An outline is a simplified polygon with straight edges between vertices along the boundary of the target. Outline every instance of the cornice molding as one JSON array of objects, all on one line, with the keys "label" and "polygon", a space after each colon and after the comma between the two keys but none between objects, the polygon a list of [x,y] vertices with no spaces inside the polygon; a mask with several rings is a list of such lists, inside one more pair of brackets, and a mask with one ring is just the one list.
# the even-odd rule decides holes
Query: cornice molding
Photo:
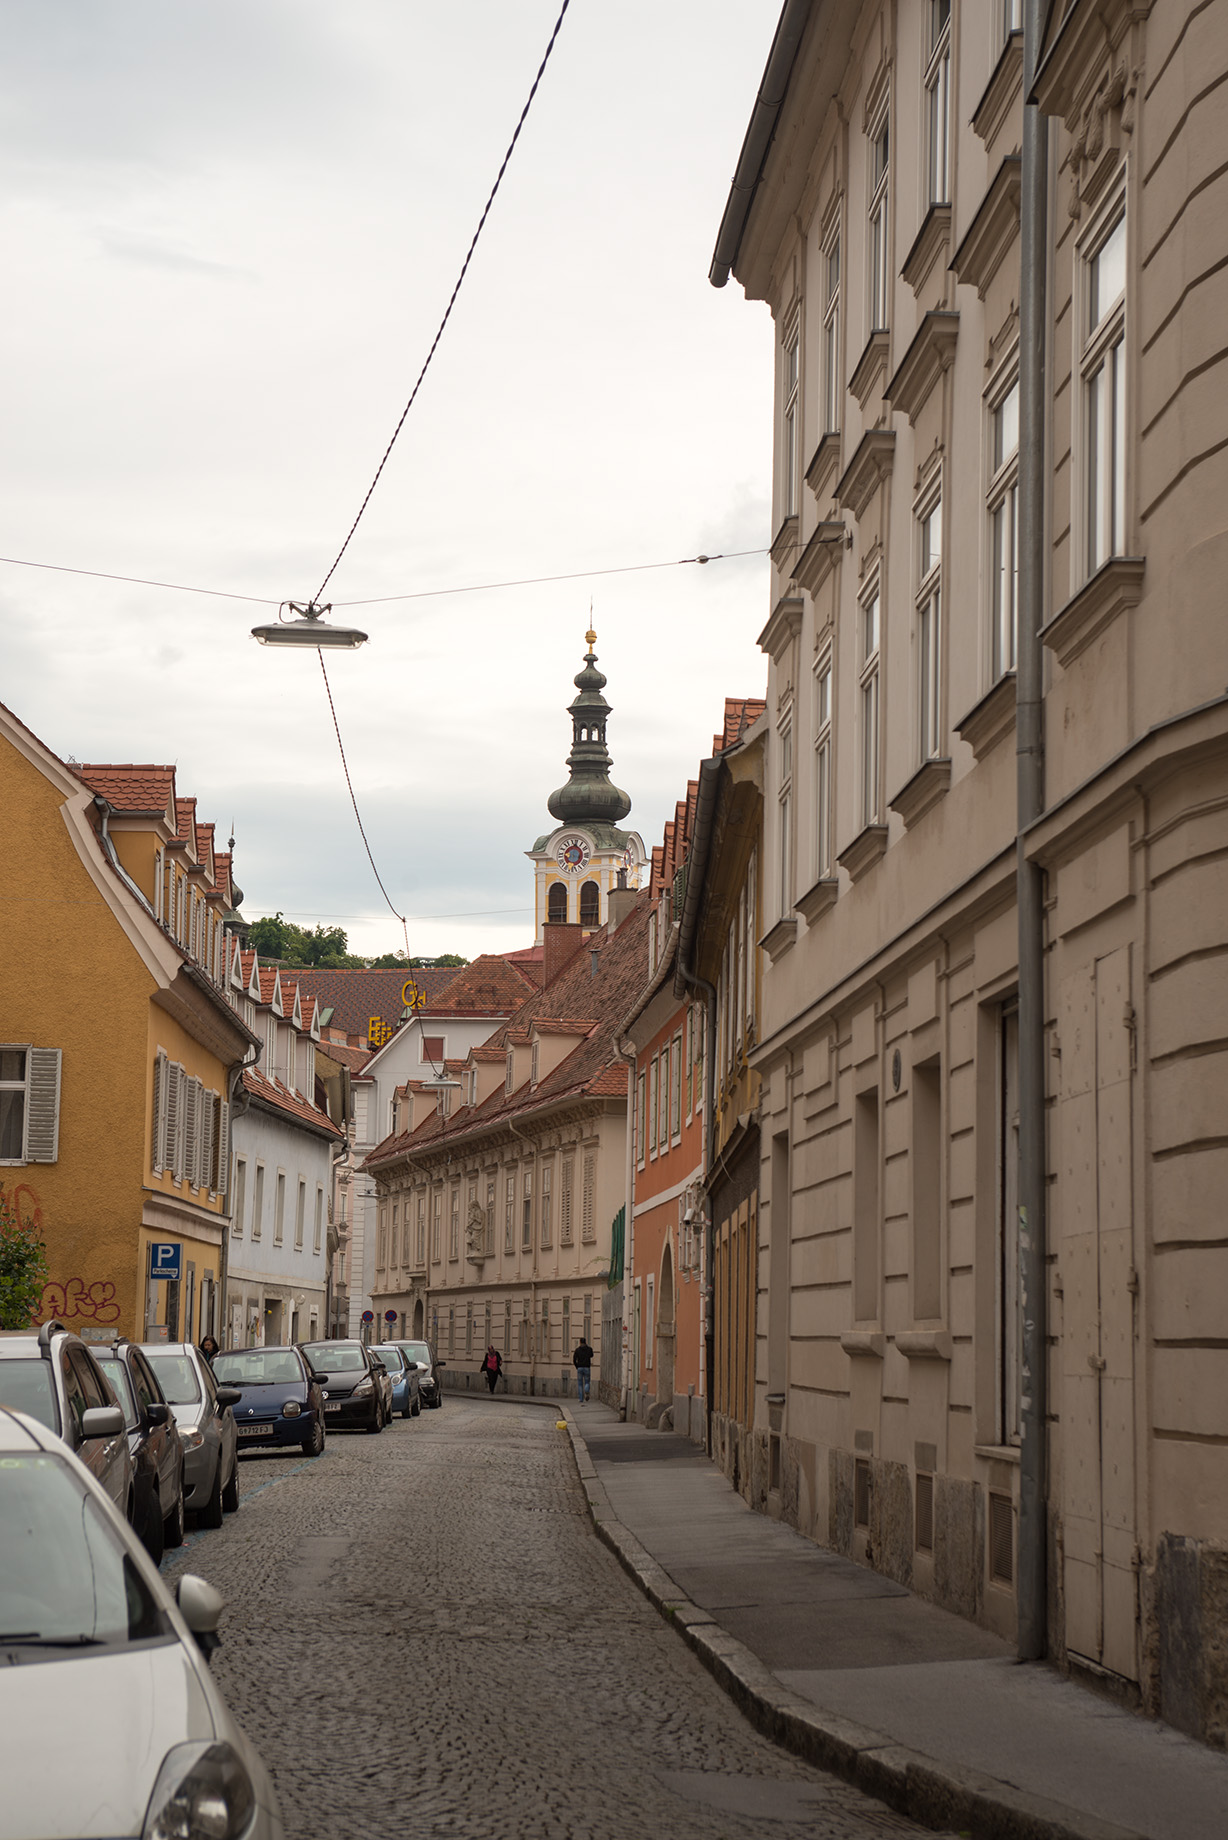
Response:
[{"label": "cornice molding", "polygon": [[916,296],[924,285],[936,262],[949,248],[952,223],[952,207],[949,202],[930,206],[901,269],[902,277]]},{"label": "cornice molding", "polygon": [[820,504],[831,495],[831,489],[840,469],[842,441],[838,432],[827,432],[818,444],[804,475],[807,486]]},{"label": "cornice molding", "polygon": [[1016,706],[1016,673],[1011,671],[1004,674],[955,726],[960,737],[970,745],[978,762],[1014,729]]},{"label": "cornice molding", "polygon": [[1023,32],[1013,31],[1007,38],[988,84],[972,116],[972,128],[987,149],[1000,129],[1013,102],[1022,89],[1023,53]]},{"label": "cornice molding", "polygon": [[1137,605],[1142,595],[1145,557],[1118,557],[1108,560],[1041,630],[1041,640],[1054,654],[1065,669],[1125,611]]},{"label": "cornice molding", "polygon": [[846,544],[847,532],[842,522],[829,520],[820,523],[806,545],[795,569],[794,576],[799,585],[814,597],[839,561]]},{"label": "cornice molding", "polygon": [[795,900],[795,907],[803,916],[809,926],[814,926],[824,913],[834,905],[837,899],[839,884],[838,877],[828,876],[820,878],[804,893]]},{"label": "cornice molding", "polygon": [[890,809],[901,815],[906,828],[910,828],[934,805],[943,797],[949,788],[951,776],[951,760],[945,757],[927,760],[890,802]]},{"label": "cornice molding", "polygon": [[773,963],[794,944],[797,936],[798,924],[796,918],[791,915],[781,918],[759,941],[760,948],[767,952],[769,959]]},{"label": "cornice molding", "polygon": [[959,312],[952,310],[933,310],[926,313],[903,359],[886,387],[885,395],[894,409],[901,410],[914,427],[918,415],[939,379],[953,363],[958,334]]},{"label": "cornice molding", "polygon": [[892,470],[896,437],[894,430],[872,429],[865,433],[837,486],[835,495],[839,503],[847,508],[859,519],[871,497]]},{"label": "cornice molding", "polygon": [[1060,115],[1071,129],[1090,93],[1132,25],[1146,21],[1152,9],[1152,0],[1075,0],[1042,56],[1031,94],[1044,113]]},{"label": "cornice molding", "polygon": [[792,574],[792,563],[798,553],[799,521],[796,513],[785,518],[772,541],[769,552],[771,559],[777,570],[783,573]]},{"label": "cornice molding", "polygon": [[770,655],[774,662],[779,666],[786,651],[800,633],[804,611],[804,604],[800,597],[787,595],[779,599],[757,641],[759,648]]},{"label": "cornice molding", "polygon": [[838,856],[837,860],[855,882],[880,860],[887,848],[888,826],[884,824],[872,824],[864,827],[848,846]]},{"label": "cornice molding", "polygon": [[848,381],[848,389],[856,398],[863,411],[876,383],[886,378],[890,341],[890,333],[885,330],[878,330],[871,333],[866,345]]},{"label": "cornice molding", "polygon": [[993,279],[1011,247],[1018,239],[1020,219],[1021,157],[1012,153],[1003,159],[974,217],[951,262],[951,267],[960,282],[974,286],[982,302]]}]

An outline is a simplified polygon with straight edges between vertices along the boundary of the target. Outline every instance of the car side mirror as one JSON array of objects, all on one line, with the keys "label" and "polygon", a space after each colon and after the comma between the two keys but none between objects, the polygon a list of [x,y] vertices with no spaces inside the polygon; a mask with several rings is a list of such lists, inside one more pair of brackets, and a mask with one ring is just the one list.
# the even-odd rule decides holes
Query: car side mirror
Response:
[{"label": "car side mirror", "polygon": [[180,1612],[207,1660],[221,1643],[217,1628],[224,1602],[220,1593],[199,1576],[191,1573],[184,1575],[177,1584],[175,1593]]},{"label": "car side mirror", "polygon": [[310,1370],[308,1377],[310,1382],[316,1383],[323,1385],[327,1383],[327,1377],[315,1370]]},{"label": "car side mirror", "polygon": [[145,1416],[149,1426],[156,1427],[167,1425],[170,1418],[170,1409],[168,1405],[162,1402],[152,1402],[145,1409]]},{"label": "car side mirror", "polygon": [[219,1409],[232,1408],[242,1400],[242,1393],[240,1389],[230,1386],[218,1386],[217,1393],[217,1400]]},{"label": "car side mirror", "polygon": [[436,1362],[436,1366],[440,1369],[443,1369],[447,1365],[443,1360]]},{"label": "car side mirror", "polygon": [[85,1409],[81,1423],[81,1434],[84,1439],[112,1437],[123,1433],[125,1428],[123,1411],[117,1404]]}]

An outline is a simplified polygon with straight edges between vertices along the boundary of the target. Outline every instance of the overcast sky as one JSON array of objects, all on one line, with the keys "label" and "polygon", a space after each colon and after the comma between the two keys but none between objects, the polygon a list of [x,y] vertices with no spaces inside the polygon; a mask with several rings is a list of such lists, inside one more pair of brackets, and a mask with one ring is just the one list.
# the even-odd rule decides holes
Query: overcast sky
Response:
[{"label": "overcast sky", "polygon": [[[6,279],[3,555],[281,599],[311,597],[342,541],[420,367],[559,9],[555,0],[5,0],[0,87],[0,184]],[[766,310],[706,281],[720,216],[779,10],[779,0],[574,0],[432,370],[328,597],[339,602],[763,547],[770,539],[771,332]],[[328,662],[352,773],[376,859],[417,952],[505,950],[531,938],[532,870],[523,853],[550,823],[544,801],[565,776],[569,703],[591,601],[607,676],[614,775],[650,850],[718,726],[724,695],[762,694],[767,669],[754,641],[767,616],[767,562],[757,559],[392,602],[349,611],[371,643]],[[403,940],[371,877],[349,805],[316,656],[259,648],[248,630],[271,611],[232,601],[0,566],[0,698],[57,752],[80,760],[169,761],[224,839],[233,821],[246,910],[345,925],[355,951],[391,951]]]}]

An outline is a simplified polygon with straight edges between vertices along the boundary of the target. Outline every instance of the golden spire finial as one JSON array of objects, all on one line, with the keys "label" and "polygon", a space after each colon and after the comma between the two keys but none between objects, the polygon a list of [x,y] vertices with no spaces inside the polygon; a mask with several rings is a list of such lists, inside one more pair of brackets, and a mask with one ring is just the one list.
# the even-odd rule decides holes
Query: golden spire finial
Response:
[{"label": "golden spire finial", "polygon": [[595,630],[590,626],[585,636],[586,642],[591,651],[596,642],[597,636]]}]

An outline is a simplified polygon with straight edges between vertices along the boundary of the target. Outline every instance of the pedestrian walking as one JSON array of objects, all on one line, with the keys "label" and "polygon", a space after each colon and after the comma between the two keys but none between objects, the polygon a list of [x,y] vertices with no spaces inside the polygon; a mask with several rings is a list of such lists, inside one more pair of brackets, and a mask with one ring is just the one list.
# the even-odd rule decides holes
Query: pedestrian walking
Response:
[{"label": "pedestrian walking", "polygon": [[199,1343],[200,1351],[211,1368],[218,1350],[218,1343],[211,1335],[206,1334]]},{"label": "pedestrian walking", "polygon": [[494,1394],[502,1369],[502,1357],[492,1342],[488,1347],[479,1372],[485,1375],[490,1394]]},{"label": "pedestrian walking", "polygon": [[593,1349],[583,1336],[572,1355],[577,1377],[577,1390],[579,1403],[586,1403],[590,1396]]}]

